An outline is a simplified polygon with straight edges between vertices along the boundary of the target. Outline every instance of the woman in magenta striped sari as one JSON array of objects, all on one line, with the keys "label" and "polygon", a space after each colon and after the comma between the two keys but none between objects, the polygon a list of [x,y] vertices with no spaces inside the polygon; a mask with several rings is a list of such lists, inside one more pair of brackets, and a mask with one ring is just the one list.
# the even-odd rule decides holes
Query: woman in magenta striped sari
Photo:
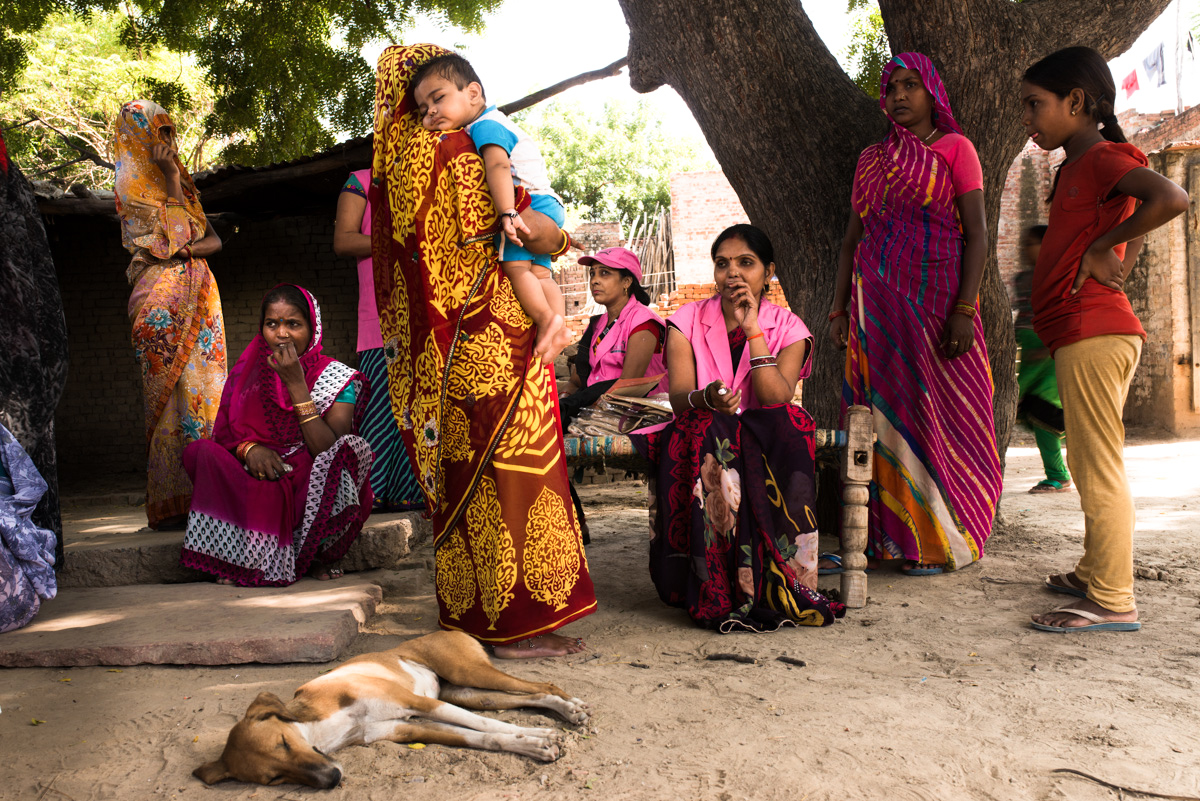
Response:
[{"label": "woman in magenta striped sari", "polygon": [[864,150],[857,165],[852,196],[853,211],[842,248],[830,332],[836,345],[848,349],[842,403],[871,406],[877,438],[870,503],[870,543],[876,559],[903,559],[906,574],[929,575],[960,568],[981,558],[991,528],[1002,484],[992,410],[993,387],[977,303],[987,244],[981,168],[974,148],[953,117],[944,85],[929,58],[918,53],[901,53],[884,66],[880,103],[893,125],[886,139]]}]

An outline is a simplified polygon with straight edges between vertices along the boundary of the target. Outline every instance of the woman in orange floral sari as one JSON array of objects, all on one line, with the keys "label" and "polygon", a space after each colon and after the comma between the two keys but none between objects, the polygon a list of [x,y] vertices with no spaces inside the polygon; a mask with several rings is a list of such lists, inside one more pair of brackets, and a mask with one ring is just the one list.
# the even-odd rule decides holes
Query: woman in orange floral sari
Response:
[{"label": "woman in orange floral sari", "polygon": [[416,67],[447,50],[431,45],[388,47],[379,59],[371,200],[375,287],[388,370],[388,391],[433,522],[439,623],[444,629],[464,631],[495,648],[498,658],[557,656],[582,650],[582,643],[551,632],[596,610],[596,601],[568,488],[554,379],[549,367],[531,355],[535,332],[501,271],[492,242],[498,218],[486,186],[483,163],[465,131],[429,132],[420,127],[408,86]]},{"label": "woman in orange floral sari", "polygon": [[116,121],[115,153],[117,210],[121,219],[123,245],[134,255],[126,275],[132,287],[128,310],[132,323],[132,343],[142,371],[148,459],[146,513],[151,529],[182,524],[190,507],[192,484],[183,466],[182,451],[187,443],[211,436],[226,375],[226,348],[219,293],[205,258],[221,250],[221,240],[207,222],[194,184],[178,155],[174,125],[164,109],[149,100],[137,100],[124,105]]}]

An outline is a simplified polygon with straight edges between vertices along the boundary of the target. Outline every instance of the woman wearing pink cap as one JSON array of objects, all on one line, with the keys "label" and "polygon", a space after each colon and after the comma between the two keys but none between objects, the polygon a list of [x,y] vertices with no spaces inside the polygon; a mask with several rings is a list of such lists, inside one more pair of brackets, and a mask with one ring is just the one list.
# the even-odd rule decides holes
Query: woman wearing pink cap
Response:
[{"label": "woman wearing pink cap", "polygon": [[[593,404],[618,380],[661,374],[665,372],[662,345],[665,332],[665,323],[648,305],[651,299],[641,285],[642,271],[638,256],[626,248],[614,247],[580,259],[579,264],[589,267],[589,286],[594,300],[606,307],[606,313],[593,316],[581,337],[576,355],[572,361],[570,381],[561,397],[560,408],[564,433],[580,409]],[[590,539],[581,504],[572,484],[571,491],[586,544]],[[665,377],[654,391],[667,391],[667,383]]]},{"label": "woman wearing pink cap", "polygon": [[816,592],[815,429],[811,416],[792,401],[798,380],[810,372],[812,336],[799,317],[763,298],[775,271],[772,243],[760,229],[744,224],[725,229],[711,246],[717,292],[711,298],[682,306],[668,322],[666,354],[674,422],[633,440],[652,463],[650,573],[664,603],[686,609],[695,622],[725,632],[736,630],[770,631],[786,625],[828,625],[846,609]]}]

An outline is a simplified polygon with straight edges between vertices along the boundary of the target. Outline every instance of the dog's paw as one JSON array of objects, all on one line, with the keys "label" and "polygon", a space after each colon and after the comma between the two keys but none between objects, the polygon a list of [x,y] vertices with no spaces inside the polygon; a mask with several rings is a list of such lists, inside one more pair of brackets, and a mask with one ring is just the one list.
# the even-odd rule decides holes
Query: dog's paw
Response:
[{"label": "dog's paw", "polygon": [[585,725],[590,719],[589,708],[587,704],[578,698],[571,698],[566,700],[562,715],[565,720],[575,725]]},{"label": "dog's paw", "polygon": [[553,762],[558,760],[561,754],[559,745],[556,739],[544,739],[536,746],[533,756],[538,759],[545,762]]}]

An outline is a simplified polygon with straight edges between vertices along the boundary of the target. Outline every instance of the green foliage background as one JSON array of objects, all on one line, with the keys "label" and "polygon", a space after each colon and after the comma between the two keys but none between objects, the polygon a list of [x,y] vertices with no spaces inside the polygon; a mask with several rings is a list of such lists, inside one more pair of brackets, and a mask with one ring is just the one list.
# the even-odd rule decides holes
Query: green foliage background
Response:
[{"label": "green foliage background", "polygon": [[[124,19],[119,15],[97,13],[85,19],[69,14],[52,15],[36,34],[26,33],[18,37],[24,64],[21,76],[0,97],[0,118],[9,152],[33,177],[61,179],[66,184],[79,183],[93,188],[112,185],[112,171],[96,161],[112,162],[112,121],[123,103],[141,97],[150,97],[168,109],[176,123],[183,159],[194,169],[204,166],[214,152],[203,122],[213,109],[214,97],[193,57],[161,48],[137,52],[123,44]],[[96,160],[87,160],[85,153],[95,154]]]},{"label": "green foliage background", "polygon": [[570,215],[582,222],[603,221],[629,221],[643,213],[652,213],[656,205],[666,208],[670,204],[669,179],[672,172],[719,168],[710,156],[702,155],[700,143],[694,140],[674,138],[665,133],[650,104],[642,100],[635,104],[607,103],[599,113],[591,114],[578,104],[559,101],[549,103],[517,118],[523,128],[540,143],[543,156],[549,167],[552,186],[563,199]]},{"label": "green foliage background", "polygon": [[852,39],[846,50],[847,72],[867,95],[875,99],[879,98],[879,82],[883,67],[892,56],[879,6],[875,0],[848,0],[848,9],[852,32]]},{"label": "green foliage background", "polygon": [[141,59],[160,52],[191,54],[214,96],[204,120],[204,135],[225,142],[221,161],[260,165],[310,154],[333,145],[336,131],[358,136],[369,131],[374,91],[374,68],[359,52],[370,41],[396,41],[418,13],[470,32],[482,28],[483,15],[498,8],[503,0],[17,0],[0,18],[0,93],[13,91],[22,72],[34,63],[34,43],[56,15],[69,14],[89,26],[99,19],[119,20],[118,40]]}]

